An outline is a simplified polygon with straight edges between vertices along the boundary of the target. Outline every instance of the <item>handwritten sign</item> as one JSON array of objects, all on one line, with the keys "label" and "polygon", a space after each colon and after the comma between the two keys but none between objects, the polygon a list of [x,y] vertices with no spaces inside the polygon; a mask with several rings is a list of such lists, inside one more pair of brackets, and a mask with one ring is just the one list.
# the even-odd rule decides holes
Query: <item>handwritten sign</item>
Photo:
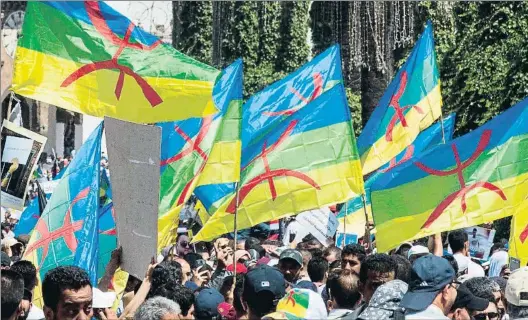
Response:
[{"label": "handwritten sign", "polygon": [[310,233],[320,242],[325,246],[327,246],[330,244],[328,239],[333,237],[338,227],[339,223],[335,215],[327,208],[323,208],[314,210],[306,211],[300,214],[295,219],[304,227],[306,231]]}]

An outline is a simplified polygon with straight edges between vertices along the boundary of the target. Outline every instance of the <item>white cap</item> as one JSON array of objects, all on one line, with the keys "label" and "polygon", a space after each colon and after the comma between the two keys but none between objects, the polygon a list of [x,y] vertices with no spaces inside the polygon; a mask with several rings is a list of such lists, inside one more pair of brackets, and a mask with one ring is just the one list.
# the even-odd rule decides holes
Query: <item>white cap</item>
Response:
[{"label": "white cap", "polygon": [[505,295],[507,302],[519,307],[528,307],[528,267],[523,267],[512,272],[509,277],[506,287],[505,291]]},{"label": "white cap", "polygon": [[413,255],[426,253],[430,253],[428,248],[424,246],[420,245],[413,245],[408,252],[408,259]]},{"label": "white cap", "polygon": [[116,298],[116,294],[113,292],[103,292],[99,289],[94,287],[93,290],[93,298],[92,307],[100,309],[109,308],[112,306]]}]

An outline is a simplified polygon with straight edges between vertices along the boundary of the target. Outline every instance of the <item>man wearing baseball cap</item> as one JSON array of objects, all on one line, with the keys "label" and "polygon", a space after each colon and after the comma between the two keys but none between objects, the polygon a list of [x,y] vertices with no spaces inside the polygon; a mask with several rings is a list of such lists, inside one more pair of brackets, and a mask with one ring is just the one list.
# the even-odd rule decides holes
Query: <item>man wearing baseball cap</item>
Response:
[{"label": "man wearing baseball cap", "polygon": [[454,303],[448,315],[449,318],[455,320],[466,320],[471,319],[471,314],[475,311],[482,311],[486,310],[490,302],[486,299],[480,298],[474,295],[468,290],[461,287],[457,289],[457,295]]},{"label": "man wearing baseball cap", "polygon": [[402,299],[400,305],[406,309],[406,314],[405,319],[450,319],[445,316],[449,313],[456,299],[458,285],[454,283],[455,277],[455,272],[447,260],[437,256],[432,255],[428,255],[420,258],[414,262],[411,274],[411,280],[409,285],[409,289]]},{"label": "man wearing baseball cap", "polygon": [[278,264],[278,268],[292,288],[296,288],[309,289],[317,293],[317,288],[313,282],[306,280],[301,279],[303,268],[303,258],[302,254],[298,250],[290,249],[286,249],[281,253]]},{"label": "man wearing baseball cap", "polygon": [[259,265],[249,271],[244,277],[244,285],[242,295],[242,300],[246,310],[248,313],[248,319],[259,319],[269,313],[275,312],[279,300],[285,295],[286,289],[286,282],[282,273],[276,269],[266,265]]},{"label": "man wearing baseball cap", "polygon": [[505,292],[505,297],[507,301],[507,313],[511,319],[528,319],[528,267],[523,267],[512,272],[509,277],[506,287]]}]

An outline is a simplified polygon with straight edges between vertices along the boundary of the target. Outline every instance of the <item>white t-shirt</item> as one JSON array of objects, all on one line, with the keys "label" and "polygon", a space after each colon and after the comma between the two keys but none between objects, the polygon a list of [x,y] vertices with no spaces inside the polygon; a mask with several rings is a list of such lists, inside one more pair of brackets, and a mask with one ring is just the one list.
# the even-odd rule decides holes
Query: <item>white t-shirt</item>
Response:
[{"label": "white t-shirt", "polygon": [[45,316],[42,309],[39,308],[34,305],[31,306],[33,307],[31,307],[28,315],[27,320],[38,320],[45,319]]}]

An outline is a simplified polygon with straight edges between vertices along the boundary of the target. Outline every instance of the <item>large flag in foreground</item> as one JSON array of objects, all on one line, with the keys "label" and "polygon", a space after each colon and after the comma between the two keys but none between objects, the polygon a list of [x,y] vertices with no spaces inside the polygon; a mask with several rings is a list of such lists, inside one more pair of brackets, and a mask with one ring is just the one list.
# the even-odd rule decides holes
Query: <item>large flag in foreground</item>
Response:
[{"label": "large flag in foreground", "polygon": [[240,132],[240,124],[242,100],[242,87],[243,67],[242,60],[239,59],[222,71],[213,90],[213,96],[216,107],[220,110],[216,115],[203,118],[195,118],[174,122],[157,124],[162,128],[160,195],[160,202],[158,226],[158,239],[159,249],[171,243],[176,235],[180,210],[191,195],[195,187],[199,185],[216,185],[233,184],[239,180],[241,151]]},{"label": "large flag in foreground", "polygon": [[480,224],[515,214],[528,194],[528,99],[525,99],[477,129],[444,145],[437,146],[415,159],[395,168],[390,175],[382,176],[371,186],[373,215],[377,230],[377,246],[380,251],[387,251],[402,242],[441,232]]},{"label": "large flag in foreground", "polygon": [[28,205],[21,214],[20,219],[13,231],[16,236],[23,235],[29,235],[33,230],[40,216],[39,203],[39,197],[34,197],[36,198],[31,199]]},{"label": "large flag in foreground", "polygon": [[78,2],[74,1],[36,1],[28,2],[23,27],[23,34],[18,43],[15,62],[12,90],[21,95],[74,111],[98,117],[108,116],[137,123],[149,123],[177,120],[208,115],[216,112],[212,99],[212,90],[218,71],[179,52],[156,37],[135,26],[132,22],[103,2],[97,1]]},{"label": "large flag in foreground", "polygon": [[520,267],[528,265],[528,194],[526,194],[526,197],[522,203],[520,208],[514,216],[511,223],[509,246],[509,255],[520,260]]},{"label": "large flag in foreground", "polygon": [[[443,123],[439,122],[432,125],[432,126],[421,132],[414,142],[398,155],[371,175],[365,182],[366,199],[366,205],[369,221],[372,222],[371,196],[370,189],[372,185],[380,176],[388,174],[396,167],[418,156],[423,152],[434,146],[451,141],[454,129],[456,115],[453,113],[443,119]],[[343,206],[337,216],[339,223],[339,232],[355,233],[360,236],[364,233],[366,223],[365,218],[363,200],[360,195],[348,201],[346,206]]]},{"label": "large flag in foreground", "polygon": [[[345,201],[363,192],[363,184],[360,165],[348,106],[343,86],[338,84],[307,104],[297,109],[289,115],[281,115],[283,120],[277,123],[274,129],[244,148],[242,156],[242,170],[239,191],[239,202],[237,228],[244,229],[260,223],[277,219],[305,211]],[[192,241],[209,240],[219,235],[233,231],[234,227],[234,215],[236,207],[236,196],[232,194],[221,202],[220,206]],[[247,108],[245,112],[252,113]]]},{"label": "large flag in foreground", "polygon": [[[32,234],[23,258],[32,262],[39,269],[38,278],[42,279],[49,270],[62,265],[76,265],[86,270],[89,274],[94,285],[97,277],[98,235],[99,171],[101,148],[102,122],[94,131],[80,149],[64,174],[48,203]],[[37,286],[32,301],[40,307],[43,303],[41,289]]]},{"label": "large flag in foreground", "polygon": [[432,24],[428,22],[425,29],[404,65],[400,69],[385,92],[358,139],[358,147],[361,158],[363,173],[365,175],[381,167],[392,159],[413,142],[420,132],[431,125],[435,120],[441,116],[441,109],[442,101],[440,91],[440,79],[436,59],[434,44]]}]

